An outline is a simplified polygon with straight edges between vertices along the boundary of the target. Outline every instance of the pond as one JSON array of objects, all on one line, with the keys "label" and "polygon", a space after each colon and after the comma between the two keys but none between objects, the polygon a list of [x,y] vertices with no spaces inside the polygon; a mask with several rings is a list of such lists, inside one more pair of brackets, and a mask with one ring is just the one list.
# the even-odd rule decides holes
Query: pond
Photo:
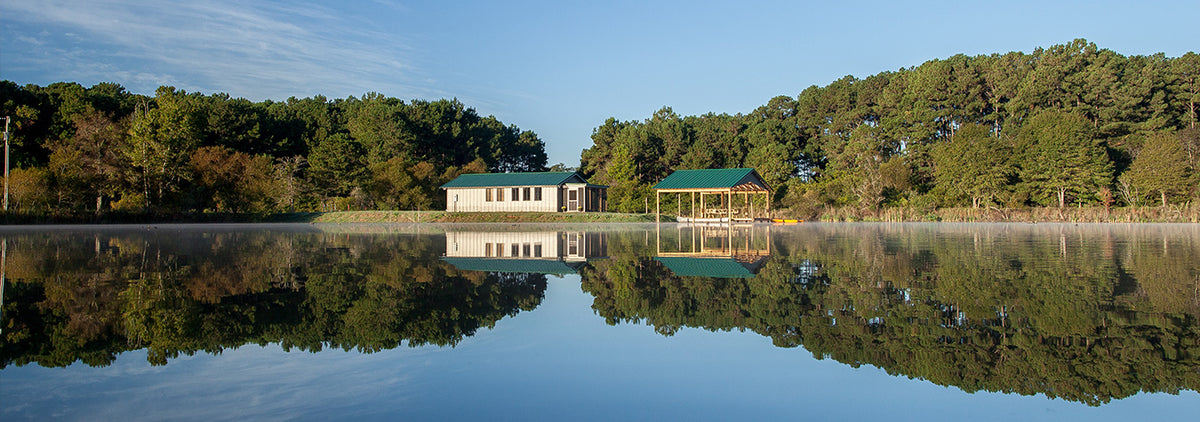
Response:
[{"label": "pond", "polygon": [[1200,410],[1200,225],[946,224],[805,224],[772,226],[584,225],[182,225],[0,228],[3,313],[0,318],[0,420],[391,420],[398,419],[675,420],[816,419],[1122,420],[1150,416],[1186,418]]}]

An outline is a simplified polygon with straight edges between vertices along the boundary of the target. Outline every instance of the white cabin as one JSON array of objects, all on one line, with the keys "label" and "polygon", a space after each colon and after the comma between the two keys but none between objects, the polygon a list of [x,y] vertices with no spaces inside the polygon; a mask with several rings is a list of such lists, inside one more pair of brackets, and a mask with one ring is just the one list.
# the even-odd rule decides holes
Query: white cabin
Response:
[{"label": "white cabin", "polygon": [[579,172],[539,172],[535,173],[499,173],[465,174],[441,186],[447,194],[446,212],[602,212],[607,210],[607,186],[589,184]]}]

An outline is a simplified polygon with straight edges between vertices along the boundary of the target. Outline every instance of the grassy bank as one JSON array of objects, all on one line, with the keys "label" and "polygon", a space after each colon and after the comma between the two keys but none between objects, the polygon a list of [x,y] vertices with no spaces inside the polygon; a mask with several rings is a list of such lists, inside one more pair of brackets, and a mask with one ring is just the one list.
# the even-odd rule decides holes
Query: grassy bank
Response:
[{"label": "grassy bank", "polygon": [[43,225],[66,224],[139,224],[162,223],[248,223],[273,221],[273,215],[267,214],[214,213],[145,213],[123,212],[108,212],[100,214],[83,213],[77,214],[55,214],[8,212],[0,212],[0,225]]},{"label": "grassy bank", "polygon": [[552,213],[520,212],[506,213],[502,212],[476,213],[433,211],[347,211],[343,212],[278,214],[268,221],[287,222],[335,223],[597,223],[641,223],[654,221],[654,216],[645,214],[603,213]]},{"label": "grassy bank", "polygon": [[[534,212],[452,213],[441,211],[343,211],[275,214],[186,213],[170,214],[118,213],[67,215],[50,215],[11,213],[0,213],[0,224],[10,225],[33,224],[109,224],[188,223],[409,223],[654,223],[654,214],[602,213],[538,213]],[[816,215],[793,212],[785,209],[773,212],[774,217],[829,222],[1048,222],[1133,223],[1200,223],[1200,205],[1190,204],[1179,206],[1158,207],[1086,208],[1021,208],[1017,209],[979,208],[949,208],[935,209],[889,208],[877,210],[862,210],[854,208],[822,208]],[[674,217],[663,215],[663,222],[674,221]]]},{"label": "grassy bank", "polygon": [[870,221],[887,222],[1054,222],[1093,223],[1200,223],[1200,205],[1190,204],[1164,207],[1126,207],[1106,209],[1102,207],[1050,208],[1024,208],[1012,209],[990,208],[946,208],[927,210],[907,208],[889,208],[878,210],[862,210],[851,208],[838,208],[822,210],[812,221],[842,222]]},{"label": "grassy bank", "polygon": [[[268,214],[198,213],[128,213],[111,212],[98,215],[92,214],[36,214],[12,212],[8,213],[0,212],[0,225],[86,224],[212,223],[522,223],[642,223],[654,221],[654,216],[645,214],[605,213],[452,213],[441,211],[343,211],[339,212],[315,212]],[[673,221],[674,218],[664,217],[664,221]]]}]

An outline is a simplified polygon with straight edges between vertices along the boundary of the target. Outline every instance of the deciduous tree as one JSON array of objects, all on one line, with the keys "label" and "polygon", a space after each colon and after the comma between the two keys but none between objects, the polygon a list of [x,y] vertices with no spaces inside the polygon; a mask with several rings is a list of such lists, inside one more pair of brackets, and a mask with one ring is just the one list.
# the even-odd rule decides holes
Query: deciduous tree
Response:
[{"label": "deciduous tree", "polygon": [[1167,134],[1157,134],[1148,139],[1124,175],[1135,190],[1149,194],[1156,193],[1162,206],[1166,206],[1171,198],[1185,194],[1192,189],[1190,173],[1191,169],[1185,152],[1178,137]]},{"label": "deciduous tree", "polygon": [[1010,159],[1011,151],[1005,142],[990,135],[990,128],[977,124],[968,124],[959,128],[949,141],[938,144],[933,150],[932,154],[935,164],[935,175],[937,186],[952,196],[962,195],[970,198],[973,208],[992,203],[1004,187],[1008,185],[1014,172]]},{"label": "deciduous tree", "polygon": [[1083,200],[1094,195],[1099,187],[1108,185],[1112,180],[1112,167],[1103,144],[1091,137],[1091,126],[1085,118],[1075,114],[1053,111],[1045,111],[1034,116],[1026,121],[1021,128],[1017,138],[1021,153],[1020,176],[1044,203],[1055,202],[1060,208],[1065,207],[1068,198]]}]

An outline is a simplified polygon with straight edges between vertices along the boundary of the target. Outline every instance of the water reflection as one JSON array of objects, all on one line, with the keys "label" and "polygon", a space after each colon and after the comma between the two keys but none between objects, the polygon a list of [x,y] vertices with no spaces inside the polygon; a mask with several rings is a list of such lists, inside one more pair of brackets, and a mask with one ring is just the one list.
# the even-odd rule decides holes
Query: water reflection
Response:
[{"label": "water reflection", "polygon": [[753,278],[770,255],[770,225],[739,224],[707,225],[679,224],[665,229],[661,226],[656,227],[656,244],[657,248],[655,260],[663,264],[675,275],[720,278]]},{"label": "water reflection", "polygon": [[441,259],[461,270],[565,275],[575,273],[589,260],[603,258],[607,256],[607,234],[603,232],[571,231],[480,231],[452,230],[445,233],[446,247],[445,256]]},{"label": "water reflection", "polygon": [[647,324],[668,337],[685,327],[755,332],[781,347],[802,347],[820,359],[833,359],[851,366],[874,365],[888,372],[963,389],[1039,394],[1097,405],[1144,391],[1175,392],[1200,388],[1200,227],[1189,225],[911,225],[665,226],[606,228],[361,228],[328,232],[306,226],[280,230],[213,229],[46,231],[5,231],[3,327],[0,365],[107,365],[122,351],[147,348],[151,362],[162,365],[175,356],[254,344],[279,343],[286,348],[376,351],[405,345],[453,345],[504,318],[540,306],[550,274],[578,274],[595,312],[611,324]]},{"label": "water reflection", "polygon": [[980,390],[1048,395],[1096,405],[1143,391],[1176,392],[1200,387],[1200,338],[1196,323],[1200,312],[1200,237],[1196,226],[948,225],[827,225],[775,230],[773,254],[753,278],[695,277],[672,270],[659,259],[627,256],[598,264],[583,275],[583,289],[595,297],[594,309],[610,323],[646,322],[667,336],[686,326],[715,330],[749,330],[771,338],[778,347],[803,346],[819,359],[831,358],[852,366],[874,365],[889,372],[973,391]]},{"label": "water reflection", "polygon": [[545,275],[463,271],[437,260],[443,248],[436,237],[410,233],[370,234],[299,231],[205,231],[185,230],[99,230],[86,233],[61,231],[9,235],[8,285],[4,313],[6,320],[0,362],[3,366],[36,363],[43,366],[66,366],[78,361],[94,366],[108,365],[119,352],[145,348],[152,363],[165,364],[170,358],[202,351],[212,353],[240,345],[278,343],[285,348],[315,351],[334,348],[369,352],[409,345],[452,345],[479,329],[493,326],[499,319],[538,307],[546,287]]}]

